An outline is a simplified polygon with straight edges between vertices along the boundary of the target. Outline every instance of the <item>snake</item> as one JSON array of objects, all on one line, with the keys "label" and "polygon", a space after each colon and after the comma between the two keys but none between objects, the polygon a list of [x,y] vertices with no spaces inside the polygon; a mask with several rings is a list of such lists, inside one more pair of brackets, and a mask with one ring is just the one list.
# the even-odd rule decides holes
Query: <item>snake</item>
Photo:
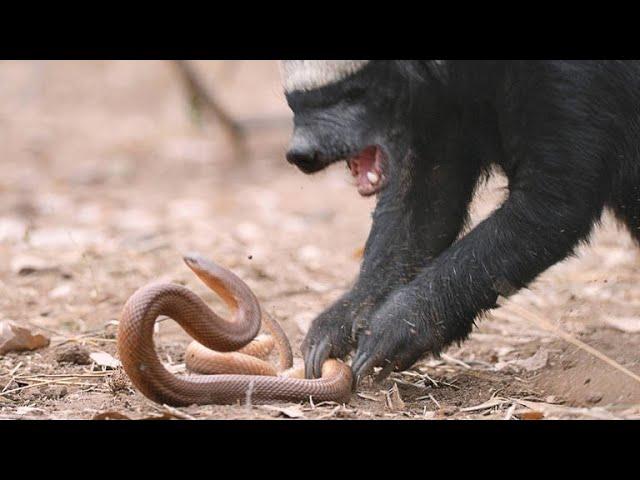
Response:
[{"label": "snake", "polygon": [[[352,377],[351,368],[340,360],[330,358],[324,362],[320,378],[305,379],[303,369],[293,369],[293,353],[287,337],[278,322],[263,312],[258,300],[247,284],[232,272],[199,254],[184,255],[183,260],[202,282],[222,299],[230,313],[229,321],[218,315],[194,292],[179,284],[154,281],[136,290],[124,305],[119,322],[117,336],[117,350],[123,368],[133,384],[143,395],[155,402],[172,406],[181,406],[215,404],[231,404],[240,402],[299,401],[311,400],[315,402],[329,401],[347,403],[351,395]],[[156,320],[161,316],[167,316],[177,322],[193,339],[185,351],[185,364],[190,373],[183,375],[171,373],[161,361],[156,351],[153,337]],[[278,368],[265,360],[274,347],[278,350]],[[259,334],[263,323],[270,335]]]}]

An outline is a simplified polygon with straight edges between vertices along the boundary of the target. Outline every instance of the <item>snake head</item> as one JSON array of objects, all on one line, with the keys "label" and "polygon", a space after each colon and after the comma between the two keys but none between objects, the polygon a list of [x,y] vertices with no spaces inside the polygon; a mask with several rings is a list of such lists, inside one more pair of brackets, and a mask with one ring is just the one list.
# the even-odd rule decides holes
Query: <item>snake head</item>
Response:
[{"label": "snake head", "polygon": [[234,313],[239,308],[247,314],[261,316],[260,306],[256,297],[247,285],[238,277],[234,273],[210,260],[198,253],[188,253],[182,257],[186,265],[210,288],[216,292]]},{"label": "snake head", "polygon": [[202,255],[194,252],[190,252],[183,256],[183,260],[188,267],[195,272],[200,271],[204,271],[211,270],[210,266],[219,267],[211,261],[207,259]]}]

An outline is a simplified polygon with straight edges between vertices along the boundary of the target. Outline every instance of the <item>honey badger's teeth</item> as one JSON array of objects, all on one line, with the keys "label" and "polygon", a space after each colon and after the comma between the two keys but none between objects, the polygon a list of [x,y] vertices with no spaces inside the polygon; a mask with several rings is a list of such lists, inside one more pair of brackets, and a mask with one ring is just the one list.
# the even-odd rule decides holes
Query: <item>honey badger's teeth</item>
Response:
[{"label": "honey badger's teeth", "polygon": [[372,171],[368,171],[366,175],[368,180],[374,185],[378,183],[380,178],[378,174],[377,173]]}]

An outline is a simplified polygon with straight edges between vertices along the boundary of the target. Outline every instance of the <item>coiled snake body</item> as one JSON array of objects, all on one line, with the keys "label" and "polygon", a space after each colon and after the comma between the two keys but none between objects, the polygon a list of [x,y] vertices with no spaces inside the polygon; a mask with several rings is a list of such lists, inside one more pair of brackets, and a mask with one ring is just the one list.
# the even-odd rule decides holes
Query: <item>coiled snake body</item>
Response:
[{"label": "coiled snake body", "polygon": [[[118,351],[124,370],[137,388],[146,396],[155,402],[178,406],[197,404],[225,404],[249,400],[257,402],[273,400],[292,401],[306,400],[312,397],[314,401],[348,401],[351,390],[351,369],[339,360],[329,359],[323,365],[321,379],[295,378],[304,375],[292,369],[293,358],[290,345],[279,324],[263,313],[255,296],[244,282],[231,272],[196,254],[184,258],[185,262],[201,280],[224,300],[232,313],[233,321],[227,321],[216,314],[195,294],[183,286],[167,283],[152,283],[137,290],[125,304],[119,324],[117,339]],[[155,350],[153,335],[155,321],[160,314],[173,318],[194,340],[187,349],[185,363],[189,369],[200,374],[175,376],[164,367]],[[269,363],[263,360],[274,345],[278,348],[281,374]],[[262,319],[273,337],[257,336]]]}]

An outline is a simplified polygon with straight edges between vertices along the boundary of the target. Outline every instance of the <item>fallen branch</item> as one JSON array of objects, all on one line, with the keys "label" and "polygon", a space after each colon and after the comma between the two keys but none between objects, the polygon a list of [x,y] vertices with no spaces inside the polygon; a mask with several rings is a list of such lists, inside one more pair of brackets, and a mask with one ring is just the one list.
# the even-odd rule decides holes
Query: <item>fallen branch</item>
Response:
[{"label": "fallen branch", "polygon": [[245,132],[241,125],[216,101],[213,94],[202,82],[192,66],[187,61],[181,60],[172,61],[177,69],[189,94],[193,107],[198,110],[202,107],[209,111],[220,123],[232,142],[236,154],[239,158],[243,158],[246,150],[245,140]]},{"label": "fallen branch", "polygon": [[196,420],[196,418],[179,410],[178,409],[165,404],[162,405],[164,412],[165,412],[175,417],[176,418],[186,420]]}]

